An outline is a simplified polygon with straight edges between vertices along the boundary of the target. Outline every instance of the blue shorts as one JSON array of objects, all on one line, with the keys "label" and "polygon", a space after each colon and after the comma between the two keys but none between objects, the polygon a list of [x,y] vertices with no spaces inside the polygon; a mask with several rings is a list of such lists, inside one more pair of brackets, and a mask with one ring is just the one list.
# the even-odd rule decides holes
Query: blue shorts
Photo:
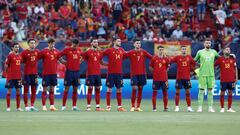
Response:
[{"label": "blue shorts", "polygon": [[46,87],[47,86],[56,86],[57,84],[57,75],[55,74],[51,75],[47,75],[43,76],[42,85]]},{"label": "blue shorts", "polygon": [[33,86],[37,86],[38,84],[38,79],[36,74],[32,74],[30,75],[25,75],[23,81],[23,85],[29,86],[29,85]]},{"label": "blue shorts", "polygon": [[178,79],[180,80],[176,80],[175,87],[177,89],[184,89],[182,88],[187,89],[188,89],[192,88],[191,83],[192,82],[188,79]]},{"label": "blue shorts", "polygon": [[81,72],[77,71],[66,70],[65,75],[64,82],[64,86],[72,86],[70,85],[75,86],[76,86],[76,87],[80,85],[80,73]]},{"label": "blue shorts", "polygon": [[116,89],[117,87],[118,89],[123,87],[123,78],[122,74],[108,74],[106,81],[106,86],[109,88],[113,88],[115,84]]},{"label": "blue shorts", "polygon": [[101,76],[99,75],[89,75],[88,77],[87,75],[86,81],[86,85],[89,86],[101,86],[102,84],[101,80]]},{"label": "blue shorts", "polygon": [[199,14],[203,14],[206,13],[206,4],[198,4],[197,7],[197,11]]},{"label": "blue shorts", "polygon": [[168,88],[168,81],[153,81],[153,85],[152,86],[153,90],[160,90],[158,89],[167,90]]},{"label": "blue shorts", "polygon": [[146,78],[147,80],[146,75],[134,75],[133,77],[132,75],[131,82],[131,86],[142,86],[146,85]]},{"label": "blue shorts", "polygon": [[233,82],[221,82],[221,89],[222,91],[229,90],[235,90],[235,83]]},{"label": "blue shorts", "polygon": [[5,88],[17,88],[15,89],[20,88],[22,87],[22,83],[21,79],[13,79],[15,80],[10,80],[6,81]]}]

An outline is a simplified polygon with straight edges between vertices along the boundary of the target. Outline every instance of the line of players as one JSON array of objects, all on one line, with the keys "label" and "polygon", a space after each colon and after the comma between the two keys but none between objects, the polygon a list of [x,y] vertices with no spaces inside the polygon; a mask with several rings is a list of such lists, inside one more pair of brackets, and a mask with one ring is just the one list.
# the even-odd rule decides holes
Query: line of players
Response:
[{"label": "line of players", "polygon": [[[36,39],[30,39],[28,41],[29,49],[25,50],[21,53],[19,53],[19,43],[13,43],[12,50],[6,59],[5,68],[7,75],[6,83],[5,87],[8,89],[6,97],[7,107],[7,111],[10,111],[10,100],[12,88],[16,88],[16,111],[24,111],[20,106],[20,88],[22,87],[21,64],[24,64],[24,75],[23,79],[24,93],[23,97],[26,111],[38,111],[38,109],[33,106],[36,98],[36,88],[38,84],[38,80],[37,76],[38,70],[37,65],[39,60],[43,60],[43,70],[42,74],[43,78],[42,83],[43,87],[42,98],[42,110],[47,111],[46,103],[47,95],[47,91],[49,91],[50,109],[52,111],[58,110],[54,105],[54,88],[57,84],[57,65],[58,61],[66,65],[66,71],[64,81],[64,85],[65,87],[62,100],[62,110],[65,111],[69,88],[73,86],[72,99],[72,110],[79,111],[77,107],[77,90],[80,83],[80,63],[85,60],[87,62],[86,85],[88,86],[87,95],[87,107],[86,111],[92,111],[91,102],[93,88],[95,91],[95,96],[96,106],[95,111],[111,111],[111,98],[112,88],[115,86],[117,90],[116,94],[118,107],[117,108],[118,111],[127,111],[122,105],[122,94],[123,80],[122,63],[124,59],[129,58],[130,60],[131,72],[131,84],[132,88],[131,103],[132,106],[130,111],[144,111],[140,108],[143,88],[146,83],[146,72],[145,65],[146,58],[150,59],[149,68],[153,75],[153,79],[152,90],[153,88],[152,99],[153,111],[157,111],[157,107],[156,102],[159,89],[162,89],[164,107],[164,111],[168,111],[168,77],[167,73],[171,63],[177,63],[176,93],[175,100],[175,112],[179,111],[180,89],[186,89],[187,112],[191,112],[195,111],[191,107],[191,101],[190,90],[191,86],[190,77],[190,72],[195,69],[196,63],[190,55],[187,55],[187,46],[181,46],[181,54],[172,58],[166,57],[163,46],[158,46],[157,50],[157,54],[153,56],[143,49],[141,47],[141,41],[137,39],[133,42],[134,49],[127,52],[121,47],[121,40],[118,38],[113,38],[112,43],[112,47],[105,50],[101,50],[96,39],[91,39],[90,43],[91,47],[85,52],[78,48],[79,42],[77,39],[73,39],[71,47],[66,48],[61,52],[54,48],[55,44],[55,39],[48,39],[48,47],[40,51],[36,49]],[[230,48],[224,48],[224,56],[219,58],[215,64],[220,65],[221,73],[221,85],[223,86],[221,90],[221,107],[224,108],[224,95],[226,90],[228,89],[229,98],[228,101],[228,109],[231,109],[232,101],[232,90],[234,89],[235,79],[235,71],[236,63],[234,58],[229,57],[230,52]],[[106,97],[106,101],[107,105],[106,109],[100,108],[100,97],[101,75],[100,68],[101,64],[108,66],[108,73],[106,81],[107,90]],[[31,106],[28,105],[28,98],[29,88],[31,88]],[[103,57],[108,57],[108,63],[102,60]]]}]

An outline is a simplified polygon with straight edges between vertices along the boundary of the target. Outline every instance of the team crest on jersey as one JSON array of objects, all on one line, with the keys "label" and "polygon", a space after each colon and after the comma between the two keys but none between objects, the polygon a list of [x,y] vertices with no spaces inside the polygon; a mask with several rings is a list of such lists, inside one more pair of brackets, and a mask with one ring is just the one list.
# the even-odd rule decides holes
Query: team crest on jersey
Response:
[{"label": "team crest on jersey", "polygon": [[230,59],[230,63],[233,63],[232,59],[231,61]]},{"label": "team crest on jersey", "polygon": [[135,52],[133,55],[136,56]]},{"label": "team crest on jersey", "polygon": [[163,59],[163,63],[166,63],[165,59],[164,61]]}]

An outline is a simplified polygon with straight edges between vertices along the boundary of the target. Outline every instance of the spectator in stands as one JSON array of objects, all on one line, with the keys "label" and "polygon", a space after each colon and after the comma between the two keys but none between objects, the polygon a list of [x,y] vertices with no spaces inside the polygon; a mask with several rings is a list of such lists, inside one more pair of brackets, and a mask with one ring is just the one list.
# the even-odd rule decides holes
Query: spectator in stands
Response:
[{"label": "spectator in stands", "polygon": [[183,38],[183,33],[179,25],[178,25],[176,29],[173,31],[172,36],[173,39],[180,40]]},{"label": "spectator in stands", "polygon": [[28,25],[27,22],[27,18],[28,12],[27,3],[25,2],[20,2],[22,3],[18,3],[16,9],[16,10],[18,17],[17,17],[19,21],[23,21],[26,27]]},{"label": "spectator in stands", "polygon": [[189,27],[187,30],[187,31],[184,32],[184,37],[185,37],[189,40],[193,40],[194,38],[193,37],[194,31],[193,33],[192,28]]},{"label": "spectator in stands", "polygon": [[193,5],[190,5],[186,13],[187,13],[186,16],[186,23],[191,24],[193,23],[194,15],[194,9]]},{"label": "spectator in stands", "polygon": [[161,30],[163,31],[161,32],[163,35],[164,40],[171,40],[172,31],[169,27],[165,27]]},{"label": "spectator in stands", "polygon": [[202,32],[197,28],[196,28],[194,32],[194,33],[193,37],[194,41],[203,41],[204,40]]},{"label": "spectator in stands", "polygon": [[138,10],[136,4],[132,4],[134,5],[131,7],[131,18],[135,18],[138,13]]},{"label": "spectator in stands", "polygon": [[122,15],[123,7],[122,0],[115,0],[112,5],[113,11],[113,16],[115,21],[118,22],[120,21],[121,13]]},{"label": "spectator in stands", "polygon": [[45,12],[45,10],[42,3],[40,4],[36,4],[34,8],[34,14],[39,15],[40,14],[44,14]]},{"label": "spectator in stands", "polygon": [[69,22],[69,18],[71,13],[71,9],[68,5],[67,1],[65,0],[64,3],[65,4],[60,7],[58,13],[59,11],[60,16],[61,20],[60,18],[60,23],[61,27],[63,27],[67,26],[67,25]]},{"label": "spectator in stands", "polygon": [[152,29],[152,27],[151,25],[148,29],[147,27],[146,34],[146,40],[152,41],[154,37],[154,33]]},{"label": "spectator in stands", "polygon": [[5,24],[9,24],[11,21],[11,13],[8,6],[7,5],[3,11],[2,10],[3,20],[4,25]]},{"label": "spectator in stands", "polygon": [[225,19],[227,18],[226,12],[223,10],[221,5],[217,8],[219,9],[215,11],[211,11],[214,12],[212,13],[216,15],[216,21],[218,32],[218,34],[223,35],[224,35],[223,31],[225,23]]},{"label": "spectator in stands", "polygon": [[174,22],[171,18],[171,16],[168,16],[167,20],[165,20],[164,24],[165,26],[170,28],[171,30],[173,28],[174,24]]},{"label": "spectator in stands", "polygon": [[203,33],[204,39],[208,38],[213,39],[212,32],[210,28],[211,27],[207,27],[205,31],[203,31]]},{"label": "spectator in stands", "polygon": [[64,27],[60,27],[57,31],[56,36],[57,34],[57,38],[63,38],[64,37],[65,39],[66,31],[62,28]]},{"label": "spectator in stands", "polygon": [[6,29],[5,28],[3,24],[4,23],[0,23],[0,40],[4,39],[3,38],[3,34],[4,35]]},{"label": "spectator in stands", "polygon": [[105,31],[106,22],[102,19],[104,18],[101,18],[99,23],[98,24],[97,36],[100,37],[104,38],[106,35],[106,29]]},{"label": "spectator in stands", "polygon": [[87,25],[86,23],[88,32],[88,37],[95,37],[96,36],[96,32],[94,28],[96,25],[96,24],[93,18],[95,16],[92,14],[90,15],[86,14],[86,21]]},{"label": "spectator in stands", "polygon": [[136,34],[133,27],[130,27],[124,31],[125,34],[128,40],[129,41],[133,41],[134,38],[135,40]]},{"label": "spectator in stands", "polygon": [[16,26],[13,27],[14,32],[16,36],[16,41],[23,41],[26,37],[25,33],[24,24],[21,20],[20,22],[18,22]]},{"label": "spectator in stands", "polygon": [[207,5],[206,0],[198,0],[197,3],[198,18],[199,21],[204,21],[205,20],[206,8],[206,3]]},{"label": "spectator in stands", "polygon": [[87,36],[87,24],[86,26],[87,22],[85,18],[85,16],[83,13],[83,15],[79,17],[78,22],[78,35],[80,36],[81,40],[86,40]]}]

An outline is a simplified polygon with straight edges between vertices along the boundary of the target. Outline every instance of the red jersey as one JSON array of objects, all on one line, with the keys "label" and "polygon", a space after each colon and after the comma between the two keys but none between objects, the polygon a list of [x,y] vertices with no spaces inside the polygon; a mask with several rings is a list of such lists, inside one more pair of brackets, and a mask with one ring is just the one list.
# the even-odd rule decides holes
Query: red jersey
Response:
[{"label": "red jersey", "polygon": [[24,68],[24,73],[25,75],[36,74],[38,73],[38,60],[39,50],[29,51],[31,50],[24,50],[21,54],[23,61],[24,65],[25,63]]},{"label": "red jersey", "polygon": [[171,58],[171,63],[176,63],[177,65],[177,77],[175,78],[180,79],[190,79],[190,74],[191,68],[192,70],[195,66],[195,62],[191,56],[189,55],[185,56],[179,55],[177,56],[175,56],[172,60]]},{"label": "red jersey", "polygon": [[8,65],[7,72],[7,80],[21,79],[21,64],[22,60],[21,55],[13,53],[14,52],[10,52],[10,53],[7,58],[5,63]]},{"label": "red jersey", "polygon": [[60,53],[60,57],[65,56],[66,58],[67,63],[66,66],[67,69],[73,71],[78,71],[80,70],[81,58],[81,54],[82,52],[80,48],[72,49],[74,48],[66,48]]},{"label": "red jersey", "polygon": [[110,49],[106,49],[103,53],[104,56],[108,56],[108,72],[109,74],[114,73],[121,73],[122,75],[122,67],[123,57],[126,52],[125,52],[123,48],[116,49],[114,48],[108,48]]},{"label": "red jersey", "polygon": [[155,56],[151,59],[150,63],[150,67],[154,68],[153,69],[153,80],[156,81],[167,81],[168,79],[167,71],[169,67],[169,63],[170,63],[169,59],[166,57],[161,58],[157,56]]},{"label": "red jersey", "polygon": [[221,57],[217,59],[215,63],[215,67],[216,66],[218,65],[220,68],[220,81],[223,82],[235,82],[236,80],[236,70],[235,72],[236,64],[236,60],[233,58],[229,58]]},{"label": "red jersey", "polygon": [[16,9],[20,20],[23,20],[27,18],[28,10],[26,5],[24,4],[22,4],[18,6],[17,9]]},{"label": "red jersey", "polygon": [[150,54],[146,51],[142,49],[138,50],[140,51],[132,50],[126,53],[125,57],[129,57],[131,65],[131,73],[132,77],[134,75],[142,75],[146,74],[145,59],[146,57],[150,59],[152,58],[152,55]]},{"label": "red jersey", "polygon": [[87,75],[100,75],[101,71],[100,73],[100,69],[101,63],[100,65],[103,55],[102,57],[102,53],[98,50],[89,49],[88,51],[87,49],[87,51],[82,54],[84,55],[82,55],[85,60],[86,60],[87,64]]},{"label": "red jersey", "polygon": [[43,70],[42,74],[43,76],[48,75],[52,75],[57,74],[57,70],[58,60],[60,58],[60,54],[58,50],[56,49],[50,50],[47,48],[43,49],[39,54],[39,58],[42,59],[43,59]]}]

